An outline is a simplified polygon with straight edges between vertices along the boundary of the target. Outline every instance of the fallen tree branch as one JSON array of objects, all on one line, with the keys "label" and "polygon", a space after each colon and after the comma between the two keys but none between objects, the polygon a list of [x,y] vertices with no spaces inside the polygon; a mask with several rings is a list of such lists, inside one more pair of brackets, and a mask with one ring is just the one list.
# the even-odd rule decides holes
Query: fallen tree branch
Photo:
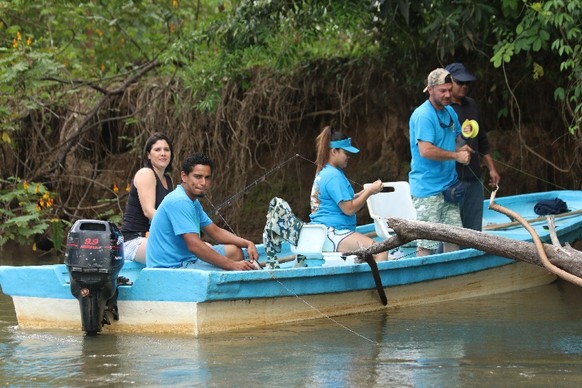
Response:
[{"label": "fallen tree branch", "polygon": [[[543,265],[547,270],[563,279],[582,287],[582,280],[580,277],[573,274],[558,267],[549,261],[542,242],[534,228],[524,219],[520,215],[513,211],[495,203],[494,201],[497,190],[492,192],[489,208],[517,220],[529,232],[532,237],[539,257]],[[550,222],[550,228],[553,228],[553,222]],[[555,248],[555,240],[553,245]]]},{"label": "fallen tree branch", "polygon": [[[397,234],[382,242],[374,244],[367,248],[343,253],[347,255],[355,255],[363,257],[394,249],[411,241],[419,239],[427,239],[452,243],[460,246],[474,248],[494,255],[522,261],[538,266],[544,267],[534,243],[510,239],[460,227],[398,218],[388,218],[388,224]],[[548,244],[542,244],[550,262],[564,270],[577,276],[582,275],[582,252],[574,249],[569,246],[563,247],[558,247]]]},{"label": "fallen tree branch", "polygon": [[547,215],[547,220],[549,228],[551,241],[554,246],[562,247],[561,246],[561,244],[556,233],[555,226],[555,217],[552,215]]}]

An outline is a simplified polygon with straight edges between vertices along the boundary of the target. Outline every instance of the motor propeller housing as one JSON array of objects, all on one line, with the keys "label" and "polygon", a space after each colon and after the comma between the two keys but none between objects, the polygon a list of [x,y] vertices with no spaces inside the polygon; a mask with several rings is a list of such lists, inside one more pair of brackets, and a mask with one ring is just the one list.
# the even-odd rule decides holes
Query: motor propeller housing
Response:
[{"label": "motor propeller housing", "polygon": [[79,301],[81,313],[82,329],[88,335],[94,335],[101,331],[103,325],[111,323],[108,314],[112,313],[114,320],[119,318],[116,301],[117,295],[117,279],[124,262],[122,234],[116,225],[110,222],[97,220],[78,220],[68,233],[65,263],[69,272],[71,292]]}]

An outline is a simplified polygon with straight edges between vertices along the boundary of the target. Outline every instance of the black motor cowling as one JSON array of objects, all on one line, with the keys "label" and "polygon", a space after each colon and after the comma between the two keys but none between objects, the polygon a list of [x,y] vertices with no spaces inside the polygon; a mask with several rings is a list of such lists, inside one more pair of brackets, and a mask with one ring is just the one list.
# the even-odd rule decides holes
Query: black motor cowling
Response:
[{"label": "black motor cowling", "polygon": [[97,220],[78,220],[73,226],[69,232],[67,239],[67,248],[65,258],[65,263],[70,275],[70,281],[71,293],[78,299],[80,306],[83,331],[90,335],[94,335],[101,331],[103,324],[110,322],[105,312],[109,311],[118,319],[116,302],[117,294],[117,281],[118,275],[124,263],[123,246],[123,237],[116,225],[110,222]]}]

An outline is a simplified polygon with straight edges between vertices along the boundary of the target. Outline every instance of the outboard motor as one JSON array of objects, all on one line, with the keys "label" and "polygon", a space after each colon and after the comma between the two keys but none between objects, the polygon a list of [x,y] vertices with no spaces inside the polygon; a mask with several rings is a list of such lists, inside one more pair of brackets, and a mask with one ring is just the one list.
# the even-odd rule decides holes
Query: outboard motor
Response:
[{"label": "outboard motor", "polygon": [[67,248],[65,256],[65,263],[69,271],[71,292],[79,301],[80,306],[83,331],[88,335],[95,335],[101,331],[103,325],[110,322],[106,313],[111,312],[116,320],[118,319],[117,306],[117,281],[118,275],[124,263],[123,246],[123,237],[116,225],[110,222],[97,220],[78,220],[71,229],[67,238]]}]

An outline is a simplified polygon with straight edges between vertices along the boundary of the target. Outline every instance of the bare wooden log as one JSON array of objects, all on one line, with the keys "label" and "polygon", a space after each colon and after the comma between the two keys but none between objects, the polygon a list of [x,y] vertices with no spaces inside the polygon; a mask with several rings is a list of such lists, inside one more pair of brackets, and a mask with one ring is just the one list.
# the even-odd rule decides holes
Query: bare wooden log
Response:
[{"label": "bare wooden log", "polygon": [[[522,261],[538,266],[544,267],[534,243],[510,239],[464,228],[441,224],[395,218],[389,218],[388,223],[397,235],[364,249],[344,253],[348,255],[356,255],[364,257],[393,249],[417,239],[427,239],[457,244],[460,246],[474,248],[494,255]],[[568,246],[560,248],[550,244],[542,244],[550,262],[568,272],[577,276],[582,276],[582,253]]]},{"label": "bare wooden log", "polygon": [[555,246],[561,246],[561,245],[557,236],[555,228],[555,217],[552,215],[548,215],[547,217],[548,227],[549,225],[550,236],[552,243]]}]

